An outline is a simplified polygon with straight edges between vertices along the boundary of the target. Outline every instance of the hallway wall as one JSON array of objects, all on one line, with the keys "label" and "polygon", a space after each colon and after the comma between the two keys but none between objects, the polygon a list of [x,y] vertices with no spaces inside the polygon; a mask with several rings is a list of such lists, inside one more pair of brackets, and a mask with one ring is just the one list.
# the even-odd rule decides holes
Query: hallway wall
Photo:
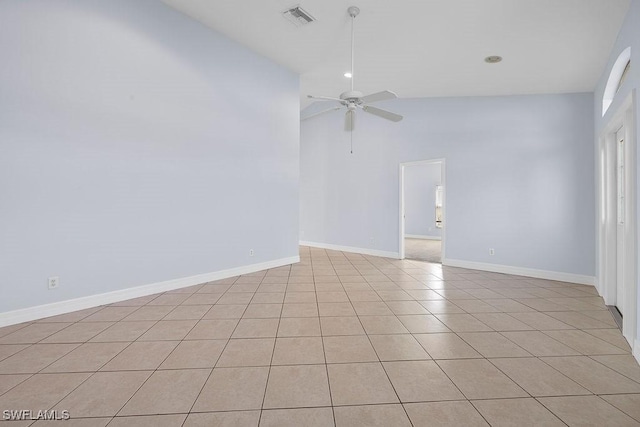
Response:
[{"label": "hallway wall", "polygon": [[435,212],[436,192],[436,186],[441,184],[441,178],[442,168],[440,164],[421,164],[419,165],[409,165],[405,167],[404,185],[405,195],[405,235],[435,238],[441,238],[442,234],[441,229],[436,227],[436,216]]}]

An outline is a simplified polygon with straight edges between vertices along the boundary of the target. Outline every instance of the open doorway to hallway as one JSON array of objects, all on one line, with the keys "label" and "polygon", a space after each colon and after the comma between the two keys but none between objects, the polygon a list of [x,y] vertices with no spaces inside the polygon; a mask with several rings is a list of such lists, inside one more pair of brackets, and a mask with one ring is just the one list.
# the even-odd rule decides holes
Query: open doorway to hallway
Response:
[{"label": "open doorway to hallway", "polygon": [[401,163],[400,169],[400,257],[429,262],[441,263],[443,257],[444,231],[444,160],[438,159],[415,162]]}]

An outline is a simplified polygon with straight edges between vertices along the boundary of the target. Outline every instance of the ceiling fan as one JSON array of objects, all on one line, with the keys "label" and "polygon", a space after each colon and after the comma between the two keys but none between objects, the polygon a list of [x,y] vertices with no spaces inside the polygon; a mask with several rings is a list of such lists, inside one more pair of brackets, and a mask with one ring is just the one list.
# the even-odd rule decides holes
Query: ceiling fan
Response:
[{"label": "ceiling fan", "polygon": [[354,5],[346,9],[351,19],[351,90],[343,93],[338,98],[332,97],[307,95],[310,99],[337,101],[341,105],[305,117],[301,120],[306,120],[330,112],[346,108],[345,121],[345,131],[353,131],[355,123],[355,112],[359,108],[366,112],[397,123],[403,119],[401,115],[369,105],[371,103],[398,98],[396,94],[387,90],[364,96],[362,92],[354,91],[354,81],[355,77],[354,64],[354,24],[355,18],[360,14],[360,9]]}]

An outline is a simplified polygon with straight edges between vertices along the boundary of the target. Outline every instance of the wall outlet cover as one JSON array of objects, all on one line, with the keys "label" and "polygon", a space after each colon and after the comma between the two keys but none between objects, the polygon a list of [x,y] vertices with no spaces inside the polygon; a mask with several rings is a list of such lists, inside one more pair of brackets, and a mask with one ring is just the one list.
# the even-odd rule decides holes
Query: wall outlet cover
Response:
[{"label": "wall outlet cover", "polygon": [[55,276],[53,277],[49,277],[48,280],[48,289],[53,290],[53,289],[57,289],[59,286],[59,277]]}]

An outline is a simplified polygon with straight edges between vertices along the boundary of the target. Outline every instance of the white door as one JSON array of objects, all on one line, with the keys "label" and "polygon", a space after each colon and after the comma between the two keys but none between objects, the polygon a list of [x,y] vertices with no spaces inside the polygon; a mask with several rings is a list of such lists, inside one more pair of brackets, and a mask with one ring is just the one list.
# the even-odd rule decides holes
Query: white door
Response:
[{"label": "white door", "polygon": [[623,310],[624,293],[625,264],[624,266],[625,254],[625,209],[626,205],[625,194],[626,189],[625,180],[625,132],[623,127],[616,134],[616,197],[616,210],[617,214],[616,231],[616,306],[622,315],[624,315]]}]

